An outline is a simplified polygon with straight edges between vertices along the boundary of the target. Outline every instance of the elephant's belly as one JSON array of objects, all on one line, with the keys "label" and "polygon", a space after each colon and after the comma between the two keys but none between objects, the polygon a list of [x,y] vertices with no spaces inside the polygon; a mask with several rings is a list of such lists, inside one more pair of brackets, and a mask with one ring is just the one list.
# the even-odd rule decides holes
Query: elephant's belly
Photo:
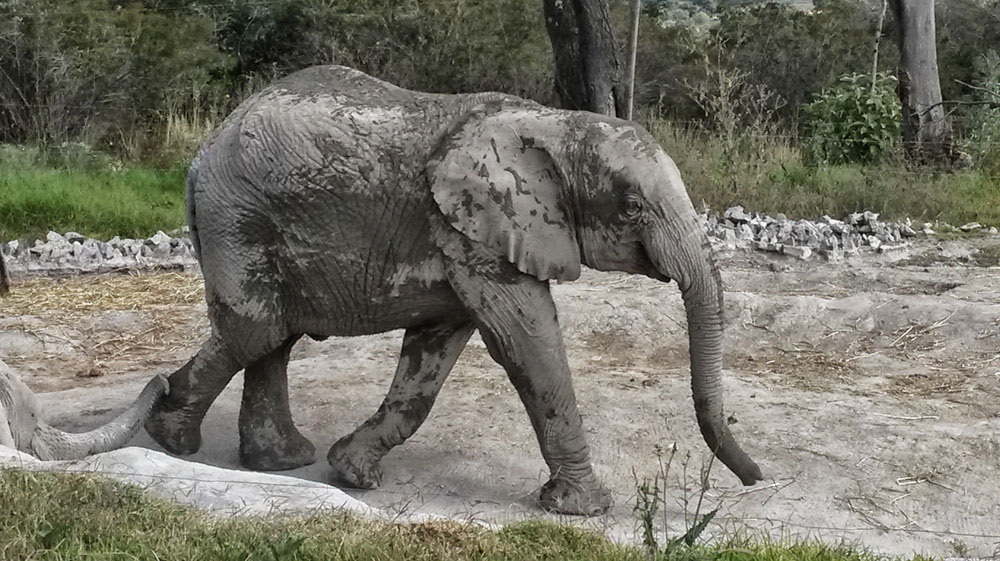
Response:
[{"label": "elephant's belly", "polygon": [[301,315],[289,324],[293,332],[308,334],[315,337],[330,336],[352,336],[376,334],[397,329],[444,323],[457,323],[467,321],[468,315],[464,307],[447,282],[442,280],[425,283],[414,281],[396,285],[390,290],[367,295],[354,294],[347,301],[333,303],[324,309]]}]

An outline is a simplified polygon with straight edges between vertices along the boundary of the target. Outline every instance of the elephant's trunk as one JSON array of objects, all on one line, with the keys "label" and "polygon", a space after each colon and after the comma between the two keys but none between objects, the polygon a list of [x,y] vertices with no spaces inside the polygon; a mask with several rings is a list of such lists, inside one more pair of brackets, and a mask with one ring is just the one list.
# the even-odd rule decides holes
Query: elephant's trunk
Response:
[{"label": "elephant's trunk", "polygon": [[168,392],[169,386],[166,377],[157,374],[144,388],[137,399],[128,409],[106,424],[91,431],[83,433],[70,433],[58,430],[40,422],[31,443],[31,453],[42,460],[69,460],[80,459],[89,455],[113,450],[124,446],[138,431],[143,425],[148,417],[154,404]]},{"label": "elephant's trunk", "polygon": [[738,445],[729,430],[726,416],[723,410],[722,367],[723,308],[721,279],[706,238],[698,225],[694,224],[685,235],[680,236],[680,245],[666,240],[678,238],[662,232],[655,234],[647,247],[650,258],[661,272],[676,280],[681,290],[687,314],[693,395],[698,423],[705,441],[719,459],[740,478],[743,484],[752,485],[763,478],[760,468]]}]

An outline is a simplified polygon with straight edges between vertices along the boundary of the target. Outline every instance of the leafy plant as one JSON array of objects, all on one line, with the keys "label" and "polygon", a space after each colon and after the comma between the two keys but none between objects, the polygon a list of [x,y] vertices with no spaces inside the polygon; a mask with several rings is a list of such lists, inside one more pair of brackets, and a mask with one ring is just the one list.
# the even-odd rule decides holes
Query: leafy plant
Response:
[{"label": "leafy plant", "polygon": [[900,131],[901,108],[894,89],[895,77],[879,74],[873,84],[870,76],[852,74],[841,78],[838,86],[830,90],[825,90],[803,108],[803,131],[802,150],[804,159],[811,164],[871,163],[883,161],[894,150]]},{"label": "leafy plant", "polygon": [[976,65],[979,75],[974,84],[973,95],[975,103],[964,115],[969,126],[963,142],[963,150],[970,155],[976,166],[988,173],[995,174],[1000,173],[1000,51],[989,51],[981,56]]}]

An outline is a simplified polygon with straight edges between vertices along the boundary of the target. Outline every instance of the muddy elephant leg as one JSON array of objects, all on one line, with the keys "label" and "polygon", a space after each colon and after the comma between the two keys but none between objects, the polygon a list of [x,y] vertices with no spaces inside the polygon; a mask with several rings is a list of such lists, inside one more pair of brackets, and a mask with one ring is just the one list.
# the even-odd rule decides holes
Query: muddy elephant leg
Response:
[{"label": "muddy elephant leg", "polygon": [[331,447],[328,456],[334,482],[356,488],[374,489],[382,482],[379,462],[386,453],[412,435],[427,417],[444,382],[475,328],[471,323],[457,325],[439,325],[408,329],[404,336],[400,358],[392,384],[382,404],[376,413],[352,433],[342,438]]},{"label": "muddy elephant leg", "polygon": [[525,406],[550,473],[550,480],[542,487],[539,500],[542,508],[570,514],[596,515],[605,512],[611,505],[610,493],[597,479],[592,470],[589,448],[571,382],[570,373],[556,311],[547,283],[516,272],[483,273],[478,267],[464,267],[454,263],[452,271],[454,288],[472,312],[491,357],[504,367]]},{"label": "muddy elephant leg", "polygon": [[255,326],[248,320],[243,331],[244,336],[237,346],[227,343],[215,329],[213,335],[189,362],[169,376],[170,393],[155,405],[145,427],[152,438],[170,453],[181,455],[191,454],[198,451],[201,445],[201,425],[205,415],[215,400],[237,372],[281,345],[288,335],[280,336],[271,328],[265,325]]},{"label": "muddy elephant leg", "polygon": [[287,375],[287,366],[291,349],[300,336],[294,336],[272,351],[245,368],[244,385],[239,421],[240,445],[240,462],[245,468],[261,471],[272,471],[294,469],[315,462],[315,446],[299,432],[294,424],[289,407]]}]

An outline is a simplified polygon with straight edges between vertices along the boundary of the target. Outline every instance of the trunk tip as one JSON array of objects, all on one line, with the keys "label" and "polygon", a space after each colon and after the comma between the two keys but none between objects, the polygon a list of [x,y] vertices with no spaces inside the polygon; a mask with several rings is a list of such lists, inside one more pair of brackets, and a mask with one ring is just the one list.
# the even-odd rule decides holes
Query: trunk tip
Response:
[{"label": "trunk tip", "polygon": [[752,486],[764,479],[764,477],[758,465],[747,457],[745,466],[741,466],[740,471],[736,473],[744,486]]}]

